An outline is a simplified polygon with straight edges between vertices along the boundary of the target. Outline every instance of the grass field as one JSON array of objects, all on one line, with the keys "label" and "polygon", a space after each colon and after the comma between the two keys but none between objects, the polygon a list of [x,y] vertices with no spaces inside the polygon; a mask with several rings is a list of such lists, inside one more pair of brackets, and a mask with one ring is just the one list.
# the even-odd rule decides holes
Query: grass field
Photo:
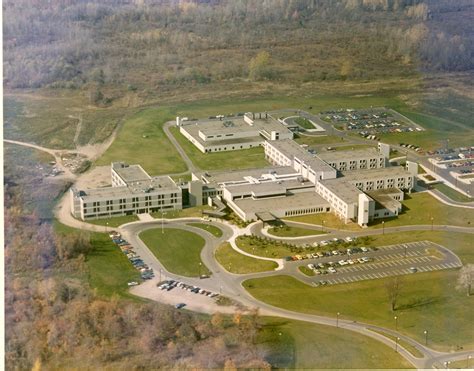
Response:
[{"label": "grass field", "polygon": [[257,340],[260,346],[270,350],[267,358],[275,368],[284,369],[335,369],[365,369],[412,368],[412,366],[408,363],[391,348],[377,341],[347,330],[297,321],[285,320],[278,318],[262,317],[262,330]]},{"label": "grass field", "polygon": [[203,170],[214,170],[237,169],[251,168],[268,166],[269,164],[264,157],[264,151],[263,147],[258,147],[235,151],[230,151],[210,153],[203,153],[199,150],[180,133],[178,128],[172,127],[170,130],[185,152],[187,153],[194,165]]},{"label": "grass field", "polygon": [[4,101],[5,113],[5,138],[36,143],[46,147],[57,148],[75,148],[74,139],[79,122],[82,118],[82,127],[78,136],[78,145],[101,142],[111,135],[113,131],[122,119],[132,111],[128,108],[116,106],[105,108],[94,107],[90,106],[87,97],[83,94],[65,90],[58,94],[51,94],[47,92],[42,92],[35,94],[10,94],[6,96]]},{"label": "grass field", "polygon": [[[253,296],[270,304],[292,310],[315,314],[334,316],[337,311],[341,312],[341,318],[367,322],[394,329],[394,315],[399,316],[398,324],[401,331],[421,342],[424,341],[423,330],[429,331],[429,345],[441,350],[455,349],[458,345],[466,348],[474,346],[474,335],[471,324],[474,320],[474,314],[471,309],[474,297],[468,297],[464,291],[455,290],[458,270],[447,270],[443,271],[404,276],[404,282],[397,311],[391,312],[383,280],[364,281],[356,283],[316,288],[310,287],[289,276],[280,276],[249,280],[243,283]],[[412,232],[408,235],[394,234],[374,237],[368,246],[379,246],[426,239],[443,245],[454,251],[461,259],[464,264],[474,262],[474,252],[472,248],[472,235],[468,234],[424,231],[426,232]]]},{"label": "grass field", "polygon": [[151,175],[156,175],[185,172],[187,169],[186,165],[177,151],[165,135],[162,126],[164,122],[171,120],[173,116],[168,109],[151,108],[143,110],[126,120],[114,142],[105,153],[97,162],[98,165],[108,165],[114,161],[124,161],[133,164],[139,164]]},{"label": "grass field", "polygon": [[[396,218],[388,219],[384,219],[385,228],[392,226],[409,225],[418,225],[422,224],[427,225],[431,225],[431,217],[434,225],[453,225],[469,227],[474,221],[474,210],[470,209],[461,209],[443,204],[427,193],[414,193],[410,195],[405,195],[405,199],[402,203],[403,207],[402,213]],[[369,225],[377,228],[382,228],[382,220],[376,220]]]},{"label": "grass field", "polygon": [[332,213],[321,213],[317,214],[313,214],[293,217],[286,217],[283,221],[287,220],[290,221],[305,223],[319,225],[323,226],[321,230],[324,233],[324,227],[339,229],[352,230],[361,230],[358,224],[352,223],[346,224]]},{"label": "grass field", "polygon": [[196,277],[202,274],[208,274],[210,273],[206,266],[202,263],[200,256],[201,251],[205,244],[205,240],[199,235],[180,229],[166,228],[163,234],[159,228],[155,228],[141,232],[139,237],[148,247],[169,272],[189,277]]},{"label": "grass field", "polygon": [[298,268],[300,272],[307,276],[314,276],[315,274],[314,270],[310,269],[306,266],[300,266]]},{"label": "grass field", "polygon": [[[423,354],[416,348],[414,346],[407,342],[402,339],[398,339],[398,344],[402,346],[414,356],[417,358],[423,358]],[[396,336],[391,335],[383,331],[381,331],[371,330],[377,333],[381,334],[390,339],[393,341],[397,341]]]},{"label": "grass field", "polygon": [[198,228],[202,229],[210,233],[217,238],[222,237],[223,233],[221,229],[213,225],[206,224],[202,223],[188,223],[188,225]]},{"label": "grass field", "polygon": [[275,236],[280,237],[288,237],[309,236],[325,233],[318,230],[310,229],[306,229],[297,227],[293,227],[285,225],[284,226],[280,226],[274,227],[268,229],[268,233]]},{"label": "grass field", "polygon": [[[141,282],[140,275],[134,268],[127,258],[115,244],[111,240],[107,234],[103,233],[90,233],[93,250],[87,256],[85,261],[88,272],[87,277],[91,288],[96,290],[99,295],[108,296],[118,295],[122,298],[140,301],[143,300],[128,293],[128,282],[133,281]],[[79,233],[79,231],[55,222],[55,232],[60,234]]]},{"label": "grass field", "polygon": [[243,274],[268,271],[274,270],[278,265],[274,262],[256,259],[243,255],[232,249],[229,243],[224,243],[219,246],[215,253],[216,260],[229,272],[237,274]]},{"label": "grass field", "polygon": [[474,200],[474,199],[468,197],[463,194],[444,184],[440,183],[433,186],[433,187],[441,192],[454,201],[459,202],[473,202]]},{"label": "grass field", "polygon": [[131,222],[137,221],[140,219],[135,215],[123,215],[125,216],[120,216],[109,218],[92,220],[88,220],[87,223],[105,226],[113,228],[114,227],[118,227],[123,224],[125,224]]},{"label": "grass field", "polygon": [[315,129],[315,127],[308,119],[301,117],[299,117],[294,120],[296,124],[297,124],[301,127],[305,129]]}]

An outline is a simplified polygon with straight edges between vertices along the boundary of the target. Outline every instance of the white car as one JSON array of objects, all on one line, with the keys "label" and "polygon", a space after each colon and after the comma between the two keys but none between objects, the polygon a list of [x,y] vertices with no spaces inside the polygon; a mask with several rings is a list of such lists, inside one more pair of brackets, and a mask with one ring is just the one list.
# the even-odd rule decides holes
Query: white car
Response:
[{"label": "white car", "polygon": [[328,270],[328,272],[332,273],[336,273],[337,272],[335,268],[331,267],[329,267]]},{"label": "white car", "polygon": [[128,286],[135,286],[139,285],[139,283],[135,281],[131,281],[133,282],[128,282]]},{"label": "white car", "polygon": [[308,264],[307,267],[312,270],[316,269],[315,268],[314,264]]},{"label": "white car", "polygon": [[347,237],[344,239],[348,242],[352,242],[353,240],[353,238],[351,237]]},{"label": "white car", "polygon": [[369,250],[368,251],[367,247],[361,247],[361,250],[364,252],[368,252]]},{"label": "white car", "polygon": [[339,255],[339,252],[337,250],[333,250],[332,253],[332,255]]},{"label": "white car", "polygon": [[348,264],[349,263],[344,260],[341,260],[337,263],[339,263],[339,265],[343,266]]},{"label": "white car", "polygon": [[351,259],[347,260],[347,262],[351,265],[355,264],[355,261]]}]

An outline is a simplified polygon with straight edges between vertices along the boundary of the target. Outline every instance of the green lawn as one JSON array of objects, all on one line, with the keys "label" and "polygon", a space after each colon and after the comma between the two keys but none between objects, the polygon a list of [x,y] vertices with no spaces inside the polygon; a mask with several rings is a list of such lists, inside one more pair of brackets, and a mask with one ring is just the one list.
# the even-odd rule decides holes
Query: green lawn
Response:
[{"label": "green lawn", "polygon": [[137,221],[140,219],[135,215],[125,215],[123,216],[119,216],[110,218],[100,219],[91,220],[87,220],[87,223],[111,227],[118,227],[123,224],[125,224],[131,222]]},{"label": "green lawn", "polygon": [[201,251],[205,244],[205,240],[199,235],[180,229],[166,228],[163,234],[160,228],[156,228],[142,231],[139,237],[148,247],[169,272],[189,277],[195,277],[201,274],[208,274],[210,273],[206,266],[202,263],[200,256]]},{"label": "green lawn", "polygon": [[320,145],[344,143],[342,142],[346,141],[342,138],[330,135],[296,135],[295,137],[295,141],[300,144],[306,144],[310,146]]},{"label": "green lawn", "polygon": [[210,233],[216,237],[218,237],[216,238],[222,237],[223,233],[221,229],[213,225],[211,225],[203,223],[188,223],[188,225],[198,228],[202,229]]},{"label": "green lawn", "polygon": [[[460,122],[458,118],[444,118],[439,116],[426,113],[399,110],[399,112],[424,127],[426,131],[419,132],[397,133],[391,133],[379,135],[382,142],[396,144],[403,143],[407,143],[420,146],[424,150],[430,150],[442,147],[445,144],[446,138],[449,138],[451,146],[459,147],[460,146],[469,146],[472,142],[471,138],[474,133],[474,130],[467,125]],[[449,111],[447,108],[445,111]],[[439,113],[444,115],[444,113]]]},{"label": "green lawn", "polygon": [[[87,277],[91,288],[96,290],[99,295],[109,296],[118,295],[123,298],[135,300],[142,300],[128,293],[128,287],[127,283],[131,281],[141,282],[140,275],[127,258],[121,251],[119,247],[113,243],[107,234],[103,233],[90,233],[91,238],[91,242],[94,248],[87,256],[85,261],[88,273]],[[81,233],[80,231],[55,222],[55,231],[60,234]]]},{"label": "green lawn", "polygon": [[303,322],[270,317],[263,317],[261,321],[263,326],[257,340],[260,346],[269,351],[267,358],[274,368],[283,369],[339,369],[387,369],[414,368],[391,348],[377,341],[365,336],[343,329]]},{"label": "green lawn", "polygon": [[216,249],[215,256],[216,260],[229,272],[237,274],[243,274],[275,270],[274,269],[278,266],[275,262],[257,259],[246,256],[239,253],[232,248],[229,243],[224,243]]},{"label": "green lawn", "polygon": [[101,158],[97,162],[98,165],[108,165],[114,161],[123,161],[133,164],[139,164],[152,175],[175,173],[185,172],[187,169],[186,165],[177,151],[166,136],[163,130],[162,125],[167,121],[171,120],[175,117],[168,109],[160,108],[149,108],[141,111],[125,121],[118,135],[113,143]]},{"label": "green lawn", "polygon": [[463,194],[444,184],[440,183],[435,185],[434,184],[434,188],[438,190],[454,201],[461,202],[473,202],[474,200],[474,199],[468,197]]},{"label": "green lawn", "polygon": [[316,235],[324,233],[319,230],[301,228],[297,227],[292,227],[285,225],[284,226],[280,226],[269,228],[268,231],[269,234],[279,237],[290,237],[309,236]]},{"label": "green lawn", "polygon": [[263,147],[258,147],[235,151],[230,151],[210,153],[205,154],[200,151],[180,133],[178,127],[172,127],[170,130],[181,146],[188,155],[194,164],[196,166],[203,170],[217,170],[255,168],[269,166],[269,163],[265,160]]},{"label": "green lawn", "polygon": [[[402,346],[414,356],[417,358],[423,358],[423,353],[422,353],[415,347],[402,339],[398,339],[398,344]],[[383,331],[381,331],[371,330],[377,333],[381,334],[395,342],[397,341],[397,337],[389,334]]]},{"label": "green lawn", "polygon": [[301,127],[305,129],[315,129],[315,127],[308,119],[301,117],[299,117],[294,120],[296,124],[297,124]]},{"label": "green lawn", "polygon": [[[287,220],[290,221],[305,223],[319,225],[326,227],[338,229],[353,230],[361,231],[361,229],[358,224],[352,223],[346,224],[333,213],[329,212],[330,213],[324,213],[314,214],[292,217],[285,217],[283,221]],[[323,233],[325,228],[322,228]]]},{"label": "green lawn", "polygon": [[[474,346],[474,335],[471,324],[474,320],[474,313],[471,309],[474,302],[474,296],[468,297],[464,291],[455,290],[458,270],[446,270],[442,271],[404,276],[405,280],[402,291],[398,308],[394,313],[390,309],[383,280],[364,281],[356,283],[315,288],[308,286],[290,276],[277,276],[245,281],[244,286],[258,299],[279,307],[302,312],[332,316],[339,310],[344,318],[367,322],[394,329],[394,315],[398,316],[399,330],[421,342],[424,342],[423,331],[429,330],[429,345],[442,350],[455,349],[458,344],[467,348]],[[474,262],[474,251],[472,247],[472,234],[423,231],[406,234],[393,234],[374,237],[368,246],[380,246],[396,243],[420,240],[430,240],[452,249],[461,259],[464,264]]]},{"label": "green lawn", "polygon": [[[384,219],[385,227],[405,225],[418,225],[422,224],[427,225],[431,225],[431,218],[433,218],[433,224],[438,225],[446,225],[469,226],[474,224],[474,210],[458,208],[443,204],[427,193],[414,193],[410,195],[405,195],[405,199],[402,203],[403,207],[402,213],[396,218],[388,219]],[[378,219],[369,225],[378,228],[382,227],[382,220]]]},{"label": "green lawn", "polygon": [[297,268],[299,269],[299,271],[307,276],[314,276],[315,274],[314,270],[311,269],[306,266],[301,266]]}]

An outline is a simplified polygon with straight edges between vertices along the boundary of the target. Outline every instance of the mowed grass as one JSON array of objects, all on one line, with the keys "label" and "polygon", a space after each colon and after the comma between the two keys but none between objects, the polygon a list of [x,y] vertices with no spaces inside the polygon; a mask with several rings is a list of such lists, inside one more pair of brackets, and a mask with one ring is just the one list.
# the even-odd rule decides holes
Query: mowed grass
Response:
[{"label": "mowed grass", "polygon": [[169,272],[188,277],[196,277],[202,274],[209,274],[209,271],[200,258],[200,254],[205,244],[205,240],[200,236],[194,233],[180,229],[166,228],[163,234],[161,228],[154,228],[141,232],[139,237],[148,247]]},{"label": "mowed grass", "polygon": [[[85,263],[87,268],[87,280],[91,288],[96,290],[97,294],[109,297],[117,295],[121,298],[140,301],[143,300],[129,293],[127,283],[131,281],[141,282],[139,273],[133,266],[117,245],[115,245],[106,233],[90,233],[90,239],[93,249],[86,257]],[[81,233],[81,231],[74,229],[56,222],[54,225],[55,233],[60,234]]]},{"label": "mowed grass", "polygon": [[[396,218],[386,219],[384,221],[385,228],[393,226],[408,225],[431,225],[431,217],[434,225],[452,225],[468,227],[474,224],[474,210],[454,207],[443,204],[433,197],[428,193],[414,193],[410,195],[405,195],[405,199],[402,203],[403,207],[402,213]],[[369,225],[377,228],[382,228],[382,220],[376,220]]]},{"label": "mowed grass", "polygon": [[229,243],[222,243],[215,252],[215,259],[229,272],[237,274],[244,274],[274,270],[277,266],[276,262],[252,258],[241,254],[233,249]]},{"label": "mowed grass", "polygon": [[188,225],[198,228],[202,229],[210,233],[217,238],[222,237],[223,233],[221,229],[213,225],[211,225],[203,223],[188,223]]},{"label": "mowed grass", "polygon": [[[366,322],[394,329],[395,325],[393,317],[397,314],[399,330],[421,342],[425,342],[423,331],[429,331],[429,345],[441,350],[450,350],[460,346],[467,348],[474,346],[474,335],[472,328],[474,313],[471,309],[474,302],[474,296],[468,297],[465,290],[459,291],[455,289],[459,270],[455,269],[426,273],[419,273],[405,276],[399,302],[395,313],[390,310],[388,296],[384,285],[385,279],[365,281],[355,283],[315,288],[307,285],[289,276],[276,276],[245,281],[244,285],[251,294],[258,299],[276,306],[291,310],[307,313],[334,316],[336,312],[341,312],[341,318]],[[421,240],[430,240],[448,247],[461,258],[463,264],[474,263],[474,254],[472,234],[437,232],[424,231],[407,234],[393,234],[374,237],[368,245],[379,246]]]},{"label": "mowed grass", "polygon": [[433,186],[436,189],[441,192],[452,200],[458,202],[473,202],[474,200],[473,198],[468,197],[452,188],[444,184],[440,183]]},{"label": "mowed grass", "polygon": [[329,212],[330,213],[322,213],[291,217],[284,217],[283,221],[287,220],[290,221],[311,224],[317,225],[321,226],[321,231],[324,232],[325,231],[325,227],[337,229],[352,230],[361,230],[357,223],[352,223],[346,224],[333,213]]},{"label": "mowed grass", "polygon": [[120,225],[136,221],[140,220],[139,219],[136,215],[126,215],[122,216],[118,216],[110,218],[91,220],[87,220],[86,222],[90,224],[99,225],[113,228],[115,227],[119,227]]},{"label": "mowed grass", "polygon": [[97,165],[108,165],[114,161],[123,161],[133,164],[140,164],[151,175],[156,175],[185,172],[187,169],[186,165],[175,148],[166,136],[163,129],[163,124],[174,118],[169,110],[160,108],[150,108],[140,112],[125,121],[114,142],[100,159],[98,160]]},{"label": "mowed grass", "polygon": [[324,233],[324,232],[312,229],[308,229],[283,225],[285,226],[281,226],[273,227],[268,229],[268,233],[275,236],[280,237],[290,237],[309,236],[316,235]]},{"label": "mowed grass", "polygon": [[304,322],[270,317],[261,318],[262,328],[257,340],[259,346],[267,349],[268,353],[266,357],[275,368],[302,369],[380,369],[413,368],[410,364],[391,348],[371,338],[340,328],[336,328]]},{"label": "mowed grass", "polygon": [[315,274],[314,270],[311,269],[306,266],[300,266],[298,268],[300,272],[307,276],[314,276]]},{"label": "mowed grass", "polygon": [[97,290],[98,294],[107,296],[118,295],[122,297],[137,299],[129,293],[127,283],[131,281],[141,282],[140,273],[138,272],[121,251],[118,246],[113,243],[107,234],[97,233],[91,233],[91,239],[94,249],[91,253],[87,255],[86,263],[89,269],[89,280],[91,287]]},{"label": "mowed grass", "polygon": [[173,127],[169,129],[180,145],[190,158],[194,165],[203,170],[213,170],[236,169],[252,168],[268,166],[269,164],[264,157],[264,150],[261,146],[243,150],[207,153],[203,153],[182,135],[177,127]]}]

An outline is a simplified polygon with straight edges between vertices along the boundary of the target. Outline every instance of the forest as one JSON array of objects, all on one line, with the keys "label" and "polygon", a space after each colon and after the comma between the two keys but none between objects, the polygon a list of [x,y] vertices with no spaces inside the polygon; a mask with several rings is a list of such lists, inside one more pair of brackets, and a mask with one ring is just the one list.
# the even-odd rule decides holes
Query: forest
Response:
[{"label": "forest", "polygon": [[[140,89],[161,90],[175,87],[235,80],[270,80],[278,82],[298,83],[312,81],[358,79],[366,80],[415,74],[421,71],[467,71],[473,68],[473,39],[474,2],[470,0],[269,0],[65,0],[40,1],[33,0],[5,0],[4,5],[4,73],[6,88],[32,88],[47,87],[76,89],[88,84],[117,86],[127,91]],[[104,98],[97,93],[93,100],[99,101]]]}]

